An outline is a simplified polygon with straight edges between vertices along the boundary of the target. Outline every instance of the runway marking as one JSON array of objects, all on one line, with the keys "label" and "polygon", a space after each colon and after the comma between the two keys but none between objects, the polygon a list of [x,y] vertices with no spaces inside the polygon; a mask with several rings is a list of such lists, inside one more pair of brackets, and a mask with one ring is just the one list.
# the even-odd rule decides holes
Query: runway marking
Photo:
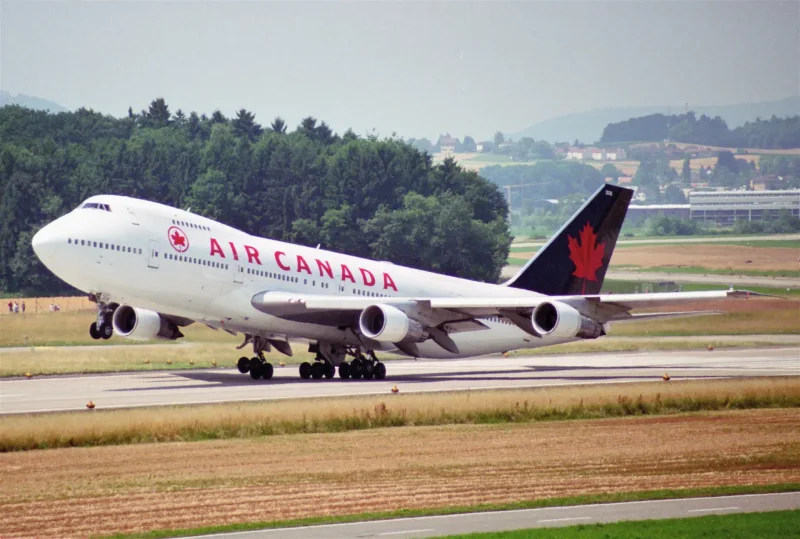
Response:
[{"label": "runway marking", "polygon": [[435,530],[433,529],[417,529],[413,530],[407,530],[403,531],[391,532],[380,533],[379,536],[386,536],[406,534],[415,533],[430,532]]},{"label": "runway marking", "polygon": [[587,516],[588,517],[573,517],[567,518],[551,519],[547,519],[539,520],[536,522],[540,523],[561,522],[565,521],[584,520],[588,520],[591,518]]},{"label": "runway marking", "polygon": [[721,511],[734,510],[738,510],[741,508],[739,507],[721,507],[723,508],[718,508],[698,509],[688,510],[689,513],[710,512]]}]

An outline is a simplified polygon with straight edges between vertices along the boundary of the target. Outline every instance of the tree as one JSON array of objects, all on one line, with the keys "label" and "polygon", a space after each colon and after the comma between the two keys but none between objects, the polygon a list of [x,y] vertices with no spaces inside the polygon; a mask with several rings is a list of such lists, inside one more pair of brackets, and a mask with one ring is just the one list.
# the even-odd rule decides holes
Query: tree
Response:
[{"label": "tree", "polygon": [[683,182],[690,185],[692,177],[691,170],[691,160],[688,156],[684,158],[682,167],[682,171],[681,175]]},{"label": "tree", "polygon": [[497,148],[505,141],[505,138],[502,132],[499,131],[495,133],[494,138],[494,147]]},{"label": "tree", "polygon": [[464,152],[477,152],[477,145],[474,139],[469,136],[465,136],[462,144],[462,148]]},{"label": "tree", "polygon": [[234,133],[236,136],[249,139],[251,141],[255,141],[260,136],[263,131],[262,127],[257,123],[255,121],[255,115],[243,108],[237,112],[237,116],[232,122]]},{"label": "tree", "polygon": [[607,178],[611,178],[612,181],[616,182],[621,175],[620,171],[613,164],[607,163],[601,167],[600,171],[603,176]]},{"label": "tree", "polygon": [[287,126],[284,120],[279,116],[273,120],[270,127],[272,131],[278,134],[286,134]]},{"label": "tree", "polygon": [[170,113],[167,104],[163,98],[158,98],[151,102],[147,112],[143,115],[146,119],[146,125],[153,127],[163,127],[169,124],[170,120]]}]

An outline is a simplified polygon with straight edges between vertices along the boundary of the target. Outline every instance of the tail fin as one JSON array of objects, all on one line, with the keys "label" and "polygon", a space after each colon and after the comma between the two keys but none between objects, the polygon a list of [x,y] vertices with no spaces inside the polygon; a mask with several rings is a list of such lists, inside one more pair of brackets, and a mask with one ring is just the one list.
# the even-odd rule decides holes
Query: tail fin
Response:
[{"label": "tail fin", "polygon": [[550,295],[589,295],[599,293],[632,196],[634,191],[607,184],[602,186],[521,270],[504,285]]}]

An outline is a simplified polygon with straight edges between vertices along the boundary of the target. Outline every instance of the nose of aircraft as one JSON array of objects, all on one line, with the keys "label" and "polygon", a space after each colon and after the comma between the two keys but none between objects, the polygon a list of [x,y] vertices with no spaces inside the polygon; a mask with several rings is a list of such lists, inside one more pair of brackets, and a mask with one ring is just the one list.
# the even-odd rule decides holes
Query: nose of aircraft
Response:
[{"label": "nose of aircraft", "polygon": [[52,261],[61,242],[61,238],[56,229],[55,223],[50,223],[38,231],[32,239],[32,247],[36,255],[45,265],[49,265]]}]

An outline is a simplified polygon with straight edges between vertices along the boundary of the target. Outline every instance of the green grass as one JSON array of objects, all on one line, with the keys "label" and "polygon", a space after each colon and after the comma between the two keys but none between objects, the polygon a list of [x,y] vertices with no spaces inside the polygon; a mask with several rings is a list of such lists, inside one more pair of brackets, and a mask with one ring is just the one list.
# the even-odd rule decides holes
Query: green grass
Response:
[{"label": "green grass", "polygon": [[[159,539],[169,537],[187,537],[199,535],[257,530],[357,522],[426,516],[460,514],[485,511],[499,511],[609,503],[736,495],[800,491],[800,483],[757,486],[715,487],[687,489],[642,491],[626,493],[591,495],[533,500],[502,504],[485,504],[456,507],[421,509],[406,509],[393,511],[309,518],[281,521],[246,523],[167,530],[155,530],[144,533],[111,535],[116,539]],[[784,537],[788,539],[794,533],[791,529]],[[768,534],[761,537],[772,536]]]},{"label": "green grass", "polygon": [[689,274],[717,275],[746,276],[783,277],[800,278],[800,271],[784,270],[773,271],[769,270],[724,269],[713,269],[698,267],[650,267],[628,266],[621,266],[611,265],[610,270],[628,270],[649,273],[666,273]]},{"label": "green grass", "polygon": [[749,513],[656,520],[631,521],[606,524],[595,524],[553,528],[526,529],[507,532],[496,532],[448,536],[451,539],[584,539],[624,539],[692,537],[700,537],[710,539],[760,539],[768,537],[800,537],[800,510],[790,510],[759,513]]},{"label": "green grass", "polygon": [[[682,292],[697,291],[729,290],[728,286],[710,283],[677,283],[671,287],[657,287],[658,282],[631,281],[623,280],[606,279],[603,284],[602,293],[642,293],[647,287],[650,291],[657,292],[673,292],[676,286]],[[753,292],[775,296],[784,297],[782,296],[793,297],[800,296],[800,288],[772,287],[746,286],[745,289]]]}]

